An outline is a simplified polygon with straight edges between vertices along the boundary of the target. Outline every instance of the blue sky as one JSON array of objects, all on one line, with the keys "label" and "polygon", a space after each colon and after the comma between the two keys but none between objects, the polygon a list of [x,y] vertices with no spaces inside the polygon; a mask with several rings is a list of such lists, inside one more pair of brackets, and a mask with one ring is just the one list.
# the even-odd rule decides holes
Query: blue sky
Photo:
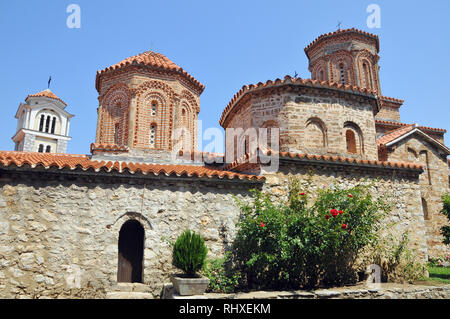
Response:
[{"label": "blue sky", "polygon": [[[68,104],[67,110],[76,116],[72,120],[68,153],[89,153],[89,146],[95,139],[98,99],[94,85],[96,72],[125,58],[152,49],[165,55],[187,71],[207,87],[201,97],[201,118],[203,129],[219,126],[218,121],[224,108],[235,93],[244,85],[283,77],[287,74],[310,78],[303,48],[321,34],[337,30],[337,22],[342,21],[342,28],[353,27],[379,35],[381,43],[380,77],[383,95],[403,99],[405,103],[401,111],[402,121],[450,130],[449,111],[450,92],[449,85],[450,63],[450,0],[416,1],[360,1],[356,0],[276,1],[174,1],[132,0],[122,1],[90,0],[53,1],[17,0],[0,2],[0,36],[1,42],[0,59],[3,63],[0,73],[0,88],[2,108],[0,150],[13,150],[14,146],[11,139],[16,130],[15,111],[27,95],[46,89],[49,75],[53,78],[51,90]],[[81,6],[81,29],[69,29],[66,25],[67,16],[66,9],[72,3]],[[378,4],[381,9],[381,28],[368,28],[366,7],[371,4]]]}]

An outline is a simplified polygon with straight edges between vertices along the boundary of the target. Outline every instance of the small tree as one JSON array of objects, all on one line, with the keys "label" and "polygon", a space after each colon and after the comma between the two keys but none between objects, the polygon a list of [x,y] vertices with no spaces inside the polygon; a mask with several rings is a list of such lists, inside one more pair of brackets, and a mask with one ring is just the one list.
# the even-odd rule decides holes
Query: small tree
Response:
[{"label": "small tree", "polygon": [[183,271],[189,277],[196,277],[196,274],[204,265],[207,253],[207,248],[202,237],[194,232],[189,231],[191,230],[185,230],[177,239],[174,245],[173,250],[173,256],[172,264],[177,268]]},{"label": "small tree", "polygon": [[[449,220],[450,220],[450,195],[448,194],[447,194],[442,197],[443,204],[443,208],[441,212],[445,215],[446,215]],[[447,245],[450,245],[450,226],[446,225],[441,228],[441,232],[444,237],[443,243]]]}]

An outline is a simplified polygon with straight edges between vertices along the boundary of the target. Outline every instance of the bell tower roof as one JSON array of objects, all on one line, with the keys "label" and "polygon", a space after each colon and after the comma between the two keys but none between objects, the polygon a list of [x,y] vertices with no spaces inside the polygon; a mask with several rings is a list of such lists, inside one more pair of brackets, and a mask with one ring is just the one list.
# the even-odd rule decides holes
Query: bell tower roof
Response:
[{"label": "bell tower roof", "polygon": [[45,97],[57,100],[64,104],[64,106],[67,106],[67,104],[61,99],[53,93],[50,89],[46,89],[46,90],[33,94],[28,95],[26,99],[24,100],[26,101],[31,97]]},{"label": "bell tower roof", "polygon": [[154,69],[159,70],[163,70],[171,73],[178,74],[182,76],[190,82],[198,89],[200,93],[204,90],[204,85],[202,84],[180,67],[172,61],[162,54],[152,51],[147,51],[142,53],[125,59],[116,64],[115,64],[97,72],[96,79],[96,88],[99,92],[100,86],[100,80],[103,75],[112,71],[133,66],[145,67]]}]

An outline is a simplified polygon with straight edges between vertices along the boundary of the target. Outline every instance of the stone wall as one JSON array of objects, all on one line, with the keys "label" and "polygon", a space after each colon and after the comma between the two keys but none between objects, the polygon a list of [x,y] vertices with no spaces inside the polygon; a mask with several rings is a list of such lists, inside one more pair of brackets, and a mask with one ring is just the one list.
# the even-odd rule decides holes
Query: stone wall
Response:
[{"label": "stone wall", "polygon": [[122,225],[129,219],[137,219],[145,229],[144,264],[144,283],[150,286],[155,294],[159,294],[162,285],[174,271],[171,265],[171,250],[170,241],[174,241],[181,232],[189,228],[201,233],[204,238],[212,256],[221,255],[234,236],[239,211],[236,207],[233,195],[244,200],[249,197],[248,190],[256,185],[243,182],[215,182],[196,179],[150,179],[140,180],[117,177],[80,177],[46,173],[40,176],[30,175],[17,175],[13,177],[2,174],[0,185],[0,298],[37,297],[91,297],[102,298],[110,287],[116,283],[118,262],[118,236]]},{"label": "stone wall", "polygon": [[312,291],[259,291],[246,293],[222,294],[209,293],[201,296],[181,297],[173,293],[173,289],[170,284],[165,287],[165,298],[170,299],[450,299],[450,285],[435,286],[423,285],[403,285],[381,284],[379,288],[371,288],[364,286],[347,287],[334,289],[324,289]]},{"label": "stone wall", "polygon": [[429,248],[429,255],[434,258],[450,254],[450,247],[443,244],[443,237],[441,233],[441,227],[447,223],[447,217],[440,212],[442,209],[442,195],[449,191],[448,184],[448,169],[447,158],[436,151],[436,148],[421,137],[416,134],[396,144],[395,149],[389,155],[389,160],[394,161],[404,161],[420,163],[424,167],[424,171],[420,176],[420,192],[427,231],[427,240]]}]

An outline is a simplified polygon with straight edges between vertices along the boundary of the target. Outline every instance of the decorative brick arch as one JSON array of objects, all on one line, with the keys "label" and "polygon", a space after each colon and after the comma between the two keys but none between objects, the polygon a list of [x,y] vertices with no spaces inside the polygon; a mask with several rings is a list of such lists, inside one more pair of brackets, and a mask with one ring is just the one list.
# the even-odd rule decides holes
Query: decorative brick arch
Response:
[{"label": "decorative brick arch", "polygon": [[[135,121],[140,120],[140,126],[141,130],[138,135],[145,140],[141,143],[145,143],[147,147],[158,149],[163,149],[163,140],[166,133],[164,130],[165,119],[164,114],[165,107],[168,103],[165,95],[160,92],[154,91],[147,91],[139,97],[139,101],[141,106],[139,117],[140,118]],[[156,125],[156,134],[155,145],[153,146],[150,145],[150,131],[152,125]],[[156,102],[156,111],[155,115],[151,114],[153,113],[152,106],[153,108],[153,102]]]},{"label": "decorative brick arch", "polygon": [[352,121],[345,121],[343,127],[344,137],[347,153],[361,155],[365,153],[364,146],[364,138],[363,133],[359,125]]},{"label": "decorative brick arch", "polygon": [[305,128],[304,143],[307,148],[326,148],[328,144],[327,128],[324,122],[320,118],[316,117],[310,117],[305,123]]},{"label": "decorative brick arch", "polygon": [[311,72],[313,80],[323,81],[327,81],[328,79],[327,64],[328,64],[326,60],[324,59],[320,59],[316,61],[315,60],[314,64],[312,68],[312,72]]},{"label": "decorative brick arch", "polygon": [[365,63],[368,69],[369,89],[378,91],[378,80],[377,76],[378,72],[377,67],[377,60],[375,56],[367,50],[363,48],[363,50],[359,52],[356,58],[358,70],[359,78],[359,86],[364,87],[368,87],[363,84],[367,81],[365,77],[365,72],[363,66]]},{"label": "decorative brick arch", "polygon": [[201,112],[200,111],[200,108],[193,94],[190,92],[186,90],[183,90],[180,95],[180,100],[187,100],[189,105],[194,108],[197,113]]},{"label": "decorative brick arch", "polygon": [[355,74],[353,62],[353,57],[351,53],[347,51],[339,51],[335,52],[331,58],[330,69],[331,81],[333,82],[340,83],[340,66],[342,63],[344,67],[345,83],[346,84],[354,85],[356,81],[355,80]]},{"label": "decorative brick arch", "polygon": [[130,92],[127,86],[122,83],[116,83],[107,90],[105,94],[100,98],[101,106],[99,114],[99,134],[98,143],[102,143],[123,145],[127,144],[128,138],[128,124],[129,112]]},{"label": "decorative brick arch", "polygon": [[[273,128],[277,128],[281,131],[279,123],[275,120],[267,120],[269,121],[265,121],[261,126],[261,128],[267,128],[267,144],[268,148],[272,148],[272,133],[271,129]],[[280,147],[281,143],[281,135],[279,131],[278,143],[278,147]]]},{"label": "decorative brick arch", "polygon": [[159,132],[160,148],[168,150],[172,149],[172,143],[173,117],[174,103],[176,94],[170,86],[163,82],[154,80],[143,82],[135,91],[137,101],[135,122],[133,142],[133,147],[141,147],[145,148],[149,147],[148,138],[151,123],[145,115],[147,110],[146,105],[147,101],[146,97],[159,96],[164,100],[164,104],[160,107],[161,120],[161,124],[158,129]]}]

